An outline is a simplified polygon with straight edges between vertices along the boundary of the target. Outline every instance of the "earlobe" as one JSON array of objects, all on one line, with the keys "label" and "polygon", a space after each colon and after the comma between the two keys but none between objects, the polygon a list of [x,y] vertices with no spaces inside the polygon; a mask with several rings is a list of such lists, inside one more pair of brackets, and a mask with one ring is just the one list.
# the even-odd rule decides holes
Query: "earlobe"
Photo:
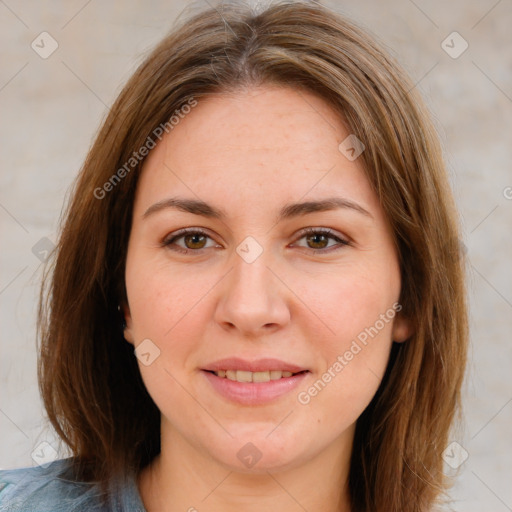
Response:
[{"label": "earlobe", "polygon": [[127,326],[125,326],[123,331],[125,340],[130,343],[133,344],[134,344],[134,340],[133,335],[131,329]]},{"label": "earlobe", "polygon": [[122,315],[123,319],[123,325],[122,323],[123,330],[123,334],[126,341],[134,345],[134,339],[132,331],[132,322],[131,315],[129,307],[126,303],[124,303],[118,307]]},{"label": "earlobe", "polygon": [[394,321],[392,333],[392,338],[394,342],[400,343],[404,342],[410,338],[414,332],[413,328],[412,323],[409,319],[398,313]]}]

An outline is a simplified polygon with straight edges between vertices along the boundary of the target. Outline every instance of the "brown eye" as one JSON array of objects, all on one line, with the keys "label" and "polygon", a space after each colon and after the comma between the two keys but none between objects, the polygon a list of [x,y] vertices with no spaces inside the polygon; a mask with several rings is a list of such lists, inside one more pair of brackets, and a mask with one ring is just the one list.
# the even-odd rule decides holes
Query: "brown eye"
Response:
[{"label": "brown eye", "polygon": [[324,234],[317,233],[312,235],[307,235],[306,238],[309,244],[313,244],[311,248],[317,249],[321,249],[326,248],[329,240],[329,237]]},{"label": "brown eye", "polygon": [[172,250],[184,253],[195,252],[199,252],[203,249],[209,248],[206,245],[208,241],[211,237],[205,232],[196,228],[193,229],[187,228],[174,233],[164,239],[161,244],[164,247],[168,247]]},{"label": "brown eye", "polygon": [[185,246],[190,249],[199,249],[203,248],[206,242],[207,237],[201,234],[190,234],[192,235],[188,235],[182,236],[182,237],[185,243]]},{"label": "brown eye", "polygon": [[[343,246],[349,245],[348,241],[340,237],[333,234],[330,229],[323,229],[307,228],[302,232],[302,236],[298,240],[306,239],[307,246],[306,248],[316,253],[328,253],[334,250],[338,250]],[[337,242],[337,243],[329,245],[330,240]]]}]

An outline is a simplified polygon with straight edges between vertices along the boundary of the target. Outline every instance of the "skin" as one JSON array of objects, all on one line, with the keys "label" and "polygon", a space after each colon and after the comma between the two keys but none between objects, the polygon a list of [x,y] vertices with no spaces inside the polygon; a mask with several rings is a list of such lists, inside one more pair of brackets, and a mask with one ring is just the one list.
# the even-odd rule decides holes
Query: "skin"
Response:
[{"label": "skin", "polygon": [[[265,86],[202,99],[148,155],[138,184],[126,264],[125,338],[136,346],[149,337],[161,353],[148,367],[138,361],[144,383],[161,413],[162,453],[141,474],[137,484],[148,512],[184,510],[217,511],[305,510],[350,511],[346,482],[356,420],[374,396],[386,368],[392,341],[403,342],[412,334],[409,321],[398,313],[306,406],[298,402],[298,392],[308,389],[349,347],[359,333],[373,324],[398,301],[401,287],[399,266],[391,229],[363,171],[361,160],[349,161],[337,147],[350,134],[334,111],[319,97],[293,89]],[[232,403],[214,390],[200,369],[217,359],[233,356],[251,360],[266,357],[278,358],[311,370],[299,388],[263,405],[249,406]],[[322,199],[339,196],[361,205],[370,215],[348,208],[316,212],[275,223],[277,213],[286,203]],[[147,208],[171,196],[202,200],[226,212],[223,221],[167,207],[143,217]],[[235,250],[247,236],[253,237],[264,251],[253,263],[247,263]],[[183,227],[204,228],[209,237],[183,237],[166,247],[161,242]],[[258,448],[262,458],[249,469],[236,456],[249,441]],[[303,227],[331,228],[332,234],[349,242],[344,246],[335,239],[300,234]],[[172,248],[189,249],[186,255]]]}]

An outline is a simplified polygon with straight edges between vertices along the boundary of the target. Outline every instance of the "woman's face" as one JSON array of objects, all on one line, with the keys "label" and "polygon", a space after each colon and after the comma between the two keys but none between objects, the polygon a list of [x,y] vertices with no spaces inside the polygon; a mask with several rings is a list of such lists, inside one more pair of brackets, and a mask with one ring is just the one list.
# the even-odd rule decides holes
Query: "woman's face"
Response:
[{"label": "woman's face", "polygon": [[384,374],[393,340],[402,342],[411,334],[408,322],[399,314],[400,272],[392,235],[377,198],[365,176],[356,146],[332,109],[317,96],[287,88],[265,87],[202,99],[149,154],[138,184],[126,264],[127,305],[125,338],[136,346],[143,381],[162,415],[162,443],[203,454],[227,468],[253,472],[295,467],[325,452],[349,454],[355,423],[374,395]]}]

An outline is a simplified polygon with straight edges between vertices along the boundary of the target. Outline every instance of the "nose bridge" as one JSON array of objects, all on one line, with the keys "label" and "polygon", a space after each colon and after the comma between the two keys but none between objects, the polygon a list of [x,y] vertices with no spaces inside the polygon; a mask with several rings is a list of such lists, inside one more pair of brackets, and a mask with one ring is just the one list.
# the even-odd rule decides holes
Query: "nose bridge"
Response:
[{"label": "nose bridge", "polygon": [[255,334],[261,329],[284,324],[289,317],[288,309],[281,285],[271,270],[275,263],[270,250],[263,250],[262,245],[249,237],[237,246],[232,258],[233,268],[225,280],[216,313],[217,321],[222,324],[234,326],[245,333],[251,333]]},{"label": "nose bridge", "polygon": [[256,259],[246,259],[238,254],[234,258],[234,266],[232,280],[233,291],[245,298],[246,295],[251,296],[259,301],[266,300],[273,288],[272,280],[273,276],[268,267],[272,265],[267,253],[259,255]]},{"label": "nose bridge", "polygon": [[256,238],[253,236],[246,236],[236,247],[231,260],[233,266],[231,286],[236,287],[232,290],[243,297],[250,294],[251,289],[258,292],[259,300],[264,299],[269,292],[273,287],[273,276],[268,267],[276,264],[271,252],[269,236],[261,235]]}]

